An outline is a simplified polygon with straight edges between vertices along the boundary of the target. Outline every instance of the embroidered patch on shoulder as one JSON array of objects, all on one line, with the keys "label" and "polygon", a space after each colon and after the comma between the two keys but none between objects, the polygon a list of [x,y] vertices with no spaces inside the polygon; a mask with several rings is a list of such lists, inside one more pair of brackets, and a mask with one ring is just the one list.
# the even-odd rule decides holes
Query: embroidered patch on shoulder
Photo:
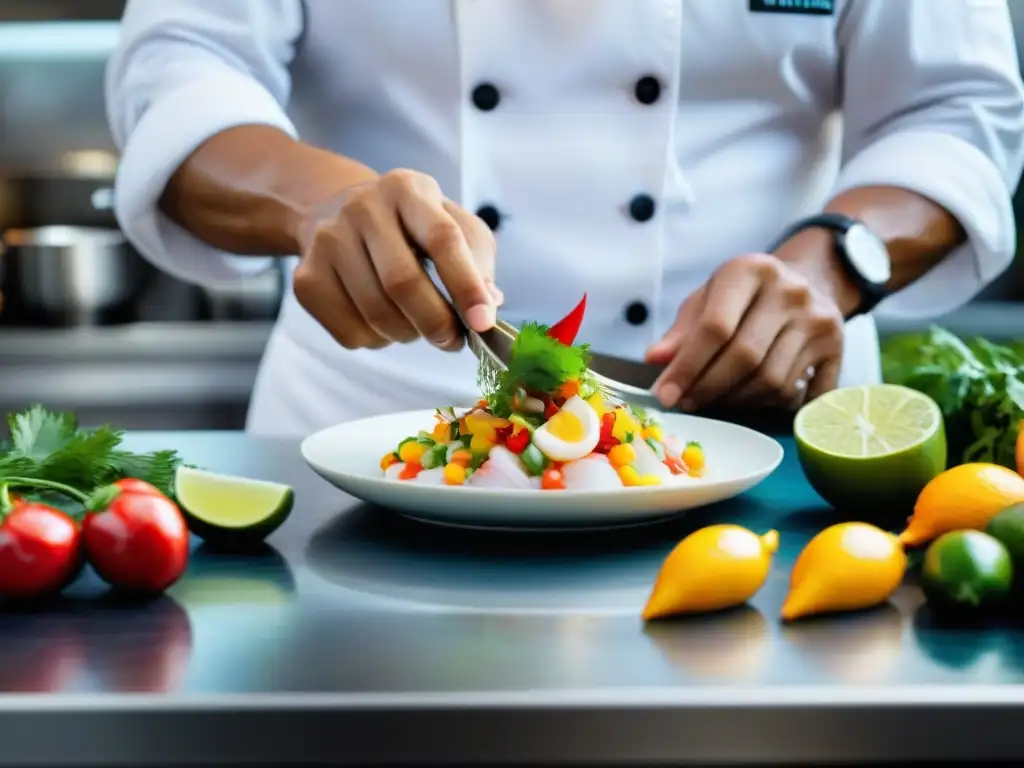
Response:
[{"label": "embroidered patch on shoulder", "polygon": [[749,0],[749,8],[750,12],[767,13],[775,13],[832,16],[835,11],[835,0]]}]

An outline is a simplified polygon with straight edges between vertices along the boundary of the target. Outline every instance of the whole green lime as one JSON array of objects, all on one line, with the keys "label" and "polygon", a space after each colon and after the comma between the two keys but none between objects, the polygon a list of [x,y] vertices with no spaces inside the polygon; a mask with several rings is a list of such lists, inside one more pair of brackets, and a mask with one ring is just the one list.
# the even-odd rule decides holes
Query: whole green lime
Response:
[{"label": "whole green lime", "polygon": [[1024,504],[1018,503],[1008,507],[991,519],[986,528],[986,532],[1002,543],[1009,553],[1018,572],[1024,573]]},{"label": "whole green lime", "polygon": [[902,386],[882,384],[842,388],[825,394],[805,405],[795,416],[794,433],[798,458],[809,483],[820,496],[835,508],[856,510],[862,519],[891,518],[895,524],[903,523],[912,510],[918,496],[927,483],[946,469],[947,449],[944,422],[938,405],[927,395]]},{"label": "whole green lime", "polygon": [[931,543],[925,553],[921,570],[921,584],[930,605],[936,608],[969,611],[982,611],[1003,604],[1009,596],[1013,585],[1013,564],[1010,554],[1001,542],[983,531],[962,530],[944,534]]}]

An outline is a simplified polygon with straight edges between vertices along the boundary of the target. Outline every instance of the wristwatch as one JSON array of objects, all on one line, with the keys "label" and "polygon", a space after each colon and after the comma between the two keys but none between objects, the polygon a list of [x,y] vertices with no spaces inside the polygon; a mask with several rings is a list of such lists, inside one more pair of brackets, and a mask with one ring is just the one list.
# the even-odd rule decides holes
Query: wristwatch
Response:
[{"label": "wristwatch", "polygon": [[792,225],[784,232],[770,252],[774,252],[784,243],[804,230],[812,228],[824,228],[833,233],[833,241],[835,254],[850,280],[858,289],[862,298],[861,302],[846,319],[869,313],[888,295],[887,287],[892,275],[891,261],[885,242],[860,221],[840,213],[821,213],[801,220]]}]

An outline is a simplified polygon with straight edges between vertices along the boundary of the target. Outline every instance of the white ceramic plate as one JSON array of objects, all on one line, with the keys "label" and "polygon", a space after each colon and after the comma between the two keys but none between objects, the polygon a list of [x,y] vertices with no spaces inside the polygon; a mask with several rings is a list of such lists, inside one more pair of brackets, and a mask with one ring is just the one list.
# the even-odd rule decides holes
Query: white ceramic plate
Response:
[{"label": "white ceramic plate", "polygon": [[732,498],[760,483],[777,468],[783,458],[783,447],[775,440],[753,430],[728,423],[679,414],[659,414],[665,432],[686,441],[696,440],[703,445],[707,464],[705,477],[688,482],[608,491],[570,491],[506,490],[460,486],[433,486],[384,479],[379,467],[380,457],[393,450],[399,441],[434,426],[434,410],[399,413],[347,422],[324,430],[307,438],[300,447],[304,459],[317,474],[355,498],[428,522],[478,528],[531,529],[601,528],[648,524],[684,511]]}]

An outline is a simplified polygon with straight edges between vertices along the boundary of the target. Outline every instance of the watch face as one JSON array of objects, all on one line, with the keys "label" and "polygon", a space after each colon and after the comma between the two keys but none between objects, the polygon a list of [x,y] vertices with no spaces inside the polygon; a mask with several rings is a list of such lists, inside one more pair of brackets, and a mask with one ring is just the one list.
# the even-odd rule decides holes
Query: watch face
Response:
[{"label": "watch face", "polygon": [[876,285],[882,286],[889,282],[891,275],[891,264],[890,257],[884,242],[868,228],[861,224],[854,224],[847,232],[844,239],[848,257],[854,267],[864,279]]}]

